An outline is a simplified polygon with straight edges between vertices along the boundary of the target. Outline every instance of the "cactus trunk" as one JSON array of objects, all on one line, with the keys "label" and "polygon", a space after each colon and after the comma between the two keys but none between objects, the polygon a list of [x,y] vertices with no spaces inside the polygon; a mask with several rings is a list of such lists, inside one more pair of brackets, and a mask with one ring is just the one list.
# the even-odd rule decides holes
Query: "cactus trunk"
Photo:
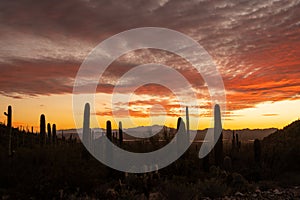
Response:
[{"label": "cactus trunk", "polygon": [[8,143],[8,154],[10,158],[13,154],[12,147],[12,107],[10,106],[8,106],[8,111],[3,114],[7,116],[7,128],[9,140]]},{"label": "cactus trunk", "polygon": [[122,145],[123,141],[123,133],[122,126],[122,122],[119,122],[119,144]]},{"label": "cactus trunk", "polygon": [[236,150],[235,149],[235,131],[233,131],[232,138],[232,151]]},{"label": "cactus trunk", "polygon": [[111,142],[112,140],[112,130],[111,121],[108,120],[106,124],[106,133],[107,137]]},{"label": "cactus trunk", "polygon": [[217,166],[221,166],[223,162],[223,140],[222,127],[221,118],[220,107],[217,103],[215,106],[214,113],[214,134],[215,146],[214,150],[215,158],[215,163]]},{"label": "cactus trunk", "polygon": [[[105,145],[106,151],[106,157],[107,161],[109,164],[113,164],[114,156],[114,154],[112,146],[108,144]],[[108,139],[112,142],[112,128],[111,121],[108,120],[106,123],[106,135]]]},{"label": "cactus trunk", "polygon": [[189,109],[190,108],[186,107],[186,126],[188,137],[190,134],[190,124],[189,113]]},{"label": "cactus trunk", "polygon": [[177,151],[178,157],[184,152],[184,148],[188,146],[187,141],[188,143],[188,136],[186,132],[185,124],[181,117],[179,117],[177,123],[177,142],[176,140],[177,144]]},{"label": "cactus trunk", "polygon": [[43,146],[44,146],[46,133],[46,125],[45,116],[43,113],[40,117],[40,145]]},{"label": "cactus trunk", "polygon": [[91,145],[90,138],[91,140],[90,131],[90,107],[89,103],[87,103],[85,104],[84,113],[83,130],[83,142],[85,146],[89,149]]},{"label": "cactus trunk", "polygon": [[57,143],[56,129],[56,124],[53,124],[52,127],[52,144],[55,146]]},{"label": "cactus trunk", "polygon": [[12,127],[12,107],[10,106],[8,106],[8,111],[3,114],[7,116],[7,127],[10,128]]},{"label": "cactus trunk", "polygon": [[49,122],[47,125],[47,130],[48,134],[47,143],[50,144],[51,144],[51,125]]}]

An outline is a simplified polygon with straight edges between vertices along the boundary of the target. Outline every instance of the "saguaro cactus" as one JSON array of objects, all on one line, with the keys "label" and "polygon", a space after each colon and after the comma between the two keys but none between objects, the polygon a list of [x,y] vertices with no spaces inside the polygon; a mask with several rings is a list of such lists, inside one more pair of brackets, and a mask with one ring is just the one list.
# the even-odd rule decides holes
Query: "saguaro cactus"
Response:
[{"label": "saguaro cactus", "polygon": [[51,144],[51,125],[49,122],[47,125],[48,138],[47,139],[48,144]]},{"label": "saguaro cactus", "polygon": [[107,137],[111,142],[112,140],[112,130],[111,121],[108,120],[106,123],[106,133]]},{"label": "saguaro cactus", "polygon": [[238,153],[241,147],[241,141],[239,140],[239,136],[240,135],[236,134],[236,146]]},{"label": "saguaro cactus", "polygon": [[8,106],[8,108],[7,112],[3,112],[5,113],[3,114],[7,116],[7,126],[9,138],[8,145],[8,154],[10,158],[13,154],[12,147],[12,107],[10,106]]},{"label": "saguaro cactus", "polygon": [[7,116],[7,127],[10,128],[12,127],[12,107],[10,106],[8,106],[8,108],[7,112],[3,112],[5,113],[3,114]]},{"label": "saguaro cactus", "polygon": [[215,106],[214,113],[214,134],[215,146],[214,150],[215,158],[215,163],[217,166],[221,166],[223,162],[223,140],[222,127],[221,118],[220,107],[217,103]]},{"label": "saguaro cactus", "polygon": [[56,124],[53,124],[52,127],[52,133],[53,131],[52,136],[52,141],[53,145],[56,145],[57,143],[56,129]]},{"label": "saguaro cactus", "polygon": [[46,123],[45,116],[43,113],[40,117],[40,145],[43,146],[45,142],[46,128]]},{"label": "saguaro cactus", "polygon": [[93,132],[90,128],[90,149],[93,153],[94,151],[94,130]]},{"label": "saguaro cactus", "polygon": [[73,135],[72,132],[69,138],[69,143],[72,144],[73,140]]},{"label": "saguaro cactus", "polygon": [[259,164],[261,160],[261,144],[259,140],[257,139],[255,139],[254,144],[254,159],[257,164]]},{"label": "saguaro cactus", "polygon": [[122,145],[123,141],[123,133],[122,126],[122,122],[119,122],[119,144]]},{"label": "saguaro cactus", "polygon": [[84,113],[83,130],[83,143],[87,146],[85,147],[91,148],[90,135],[90,107],[89,103],[87,103],[85,104]]},{"label": "saguaro cactus", "polygon": [[235,131],[233,131],[232,136],[232,151],[236,150],[235,149]]},{"label": "saguaro cactus", "polygon": [[[87,149],[91,151],[92,149],[91,137],[90,120],[90,104],[86,102],[84,110],[83,128],[82,139],[84,144]],[[90,158],[90,154],[88,152],[84,147],[82,150],[82,156],[84,159],[88,159]]]},{"label": "saguaro cactus", "polygon": [[65,138],[63,130],[61,131],[62,139],[62,143],[65,144],[65,142],[66,138]]},{"label": "saguaro cactus", "polygon": [[190,133],[190,124],[189,113],[189,109],[187,105],[186,110],[186,126],[188,137]]},{"label": "saguaro cactus", "polygon": [[186,132],[185,124],[181,117],[179,117],[177,123],[177,137],[176,135],[177,139],[177,147],[178,153],[177,151],[178,156],[184,152],[184,147],[188,145],[187,143],[188,143],[189,138]]},{"label": "saguaro cactus", "polygon": [[[105,144],[106,152],[106,156],[107,156],[106,158],[108,163],[110,164],[114,163],[113,162],[114,155],[112,146],[108,144]],[[112,130],[111,121],[108,120],[106,123],[106,135],[108,139],[112,142]]]}]

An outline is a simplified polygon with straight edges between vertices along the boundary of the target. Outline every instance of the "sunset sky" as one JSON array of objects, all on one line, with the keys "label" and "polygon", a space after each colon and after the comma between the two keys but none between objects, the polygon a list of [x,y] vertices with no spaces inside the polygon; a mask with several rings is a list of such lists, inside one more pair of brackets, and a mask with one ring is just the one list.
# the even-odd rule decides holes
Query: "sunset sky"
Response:
[{"label": "sunset sky", "polygon": [[[281,128],[300,117],[300,0],[280,1],[276,0],[226,1],[193,0],[189,1],[173,0],[160,0],[148,1],[134,0],[130,1],[88,0],[48,0],[44,1],[32,0],[1,0],[0,5],[0,112],[6,111],[8,104],[13,106],[13,126],[33,126],[38,130],[39,118],[42,113],[46,115],[47,122],[56,123],[59,129],[75,128],[72,109],[72,99],[73,85],[78,69],[91,50],[104,40],[123,31],[141,27],[162,27],[172,29],[185,34],[197,41],[211,56],[222,76],[226,92],[226,113],[224,113],[224,128],[238,129],[243,128],[267,128],[272,127]],[[110,101],[113,88],[121,76],[138,65],[149,63],[156,63],[168,65],[179,71],[192,85],[199,101],[200,116],[192,116],[192,129],[209,127],[212,112],[210,98],[205,82],[190,64],[180,57],[164,51],[151,49],[142,49],[125,54],[110,65],[97,89],[96,102],[96,115],[102,128],[107,119],[111,119]],[[173,92],[162,86],[151,84],[138,88],[132,96],[128,109],[123,104],[113,108],[124,123],[125,128],[130,127],[128,120],[134,120],[135,126],[154,124],[164,124],[175,127],[176,118],[185,112],[180,109]],[[193,118],[201,118],[201,124],[193,124]],[[6,117],[1,113],[0,122],[5,123]],[[129,110],[132,119],[125,116]],[[100,125],[92,124],[94,128]]]}]

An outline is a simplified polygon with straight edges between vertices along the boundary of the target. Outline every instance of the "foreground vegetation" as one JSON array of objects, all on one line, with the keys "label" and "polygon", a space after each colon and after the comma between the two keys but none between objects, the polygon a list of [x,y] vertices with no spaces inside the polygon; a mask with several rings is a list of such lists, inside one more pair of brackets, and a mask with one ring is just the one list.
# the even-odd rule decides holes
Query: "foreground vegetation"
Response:
[{"label": "foreground vegetation", "polygon": [[[205,197],[214,198],[235,195],[254,194],[250,197],[256,198],[257,192],[271,190],[280,193],[277,189],[300,185],[300,152],[298,146],[300,142],[300,124],[299,120],[265,138],[263,141],[256,140],[252,143],[241,143],[238,135],[233,133],[231,142],[222,144],[222,135],[212,152],[202,160],[198,159],[199,144],[193,144],[187,152],[178,160],[166,168],[154,172],[142,174],[128,174],[111,169],[105,166],[92,157],[75,137],[64,138],[65,136],[58,138],[56,134],[56,126],[48,124],[47,128],[48,136],[46,132],[45,116],[41,115],[41,134],[12,128],[10,119],[8,125],[0,125],[0,197],[4,199],[81,199],[89,198],[104,199],[198,199]],[[161,142],[153,137],[146,141],[125,142],[117,138],[117,133],[112,133],[111,125],[108,121],[107,136],[123,148],[134,152],[143,152],[161,148],[170,138],[166,137],[165,142]],[[9,108],[6,116],[11,117],[11,112]],[[118,134],[124,136],[120,127]],[[178,119],[178,127],[182,120]],[[85,128],[89,131],[89,127]]]},{"label": "foreground vegetation", "polygon": [[[257,165],[254,155],[253,144],[244,144],[239,151],[232,154],[231,148],[225,148],[224,154],[232,157],[232,165],[227,169],[214,166],[214,159],[212,155],[209,156],[209,171],[205,170],[204,161],[198,159],[196,150],[192,147],[188,153],[171,165],[156,172],[138,175],[122,173],[111,169],[101,164],[91,156],[83,159],[82,154],[83,148],[81,143],[75,143],[69,140],[58,140],[57,146],[50,146],[41,147],[38,142],[31,147],[28,143],[29,134],[24,141],[20,139],[12,157],[7,156],[7,144],[2,130],[1,136],[0,155],[1,162],[0,177],[0,196],[15,199],[60,199],[92,197],[100,199],[136,199],[145,198],[155,194],[160,198],[171,199],[175,198],[184,199],[195,199],[206,196],[211,198],[229,195],[233,195],[238,192],[242,193],[253,192],[258,188],[263,191],[272,188],[299,185],[299,149],[296,148],[299,141],[299,136],[293,139],[287,133],[286,140],[290,148],[286,148],[285,143],[275,144],[278,133],[267,138],[263,141],[261,162]],[[137,148],[141,146],[138,144],[125,144]],[[299,121],[292,125],[299,128]],[[17,132],[20,138],[22,133]]]}]

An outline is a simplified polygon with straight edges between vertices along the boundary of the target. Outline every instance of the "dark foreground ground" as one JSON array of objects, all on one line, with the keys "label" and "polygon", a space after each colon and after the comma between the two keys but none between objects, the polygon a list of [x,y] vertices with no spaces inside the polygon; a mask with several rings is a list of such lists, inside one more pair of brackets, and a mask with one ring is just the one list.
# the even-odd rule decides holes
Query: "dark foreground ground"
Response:
[{"label": "dark foreground ground", "polygon": [[[12,157],[8,157],[7,135],[1,131],[0,142],[0,198],[5,199],[222,199],[300,199],[300,193],[299,189],[300,183],[300,156],[299,147],[300,123],[298,121],[260,141],[261,150],[258,156],[253,143],[243,144],[237,149],[228,144],[223,144],[223,153],[230,158],[230,165],[225,162],[218,166],[215,161],[214,151],[205,159],[200,160],[197,156],[198,152],[194,144],[190,149],[188,153],[169,166],[156,172],[141,174],[127,174],[113,170],[103,165],[85,152],[81,144],[67,138],[63,140],[59,139],[56,145],[48,144],[41,146],[37,136],[19,132],[15,133],[13,148],[15,152]],[[148,146],[163,145],[151,140],[148,144],[137,143],[124,144],[123,148],[135,151],[143,151]],[[2,130],[6,128],[2,126]]]}]

